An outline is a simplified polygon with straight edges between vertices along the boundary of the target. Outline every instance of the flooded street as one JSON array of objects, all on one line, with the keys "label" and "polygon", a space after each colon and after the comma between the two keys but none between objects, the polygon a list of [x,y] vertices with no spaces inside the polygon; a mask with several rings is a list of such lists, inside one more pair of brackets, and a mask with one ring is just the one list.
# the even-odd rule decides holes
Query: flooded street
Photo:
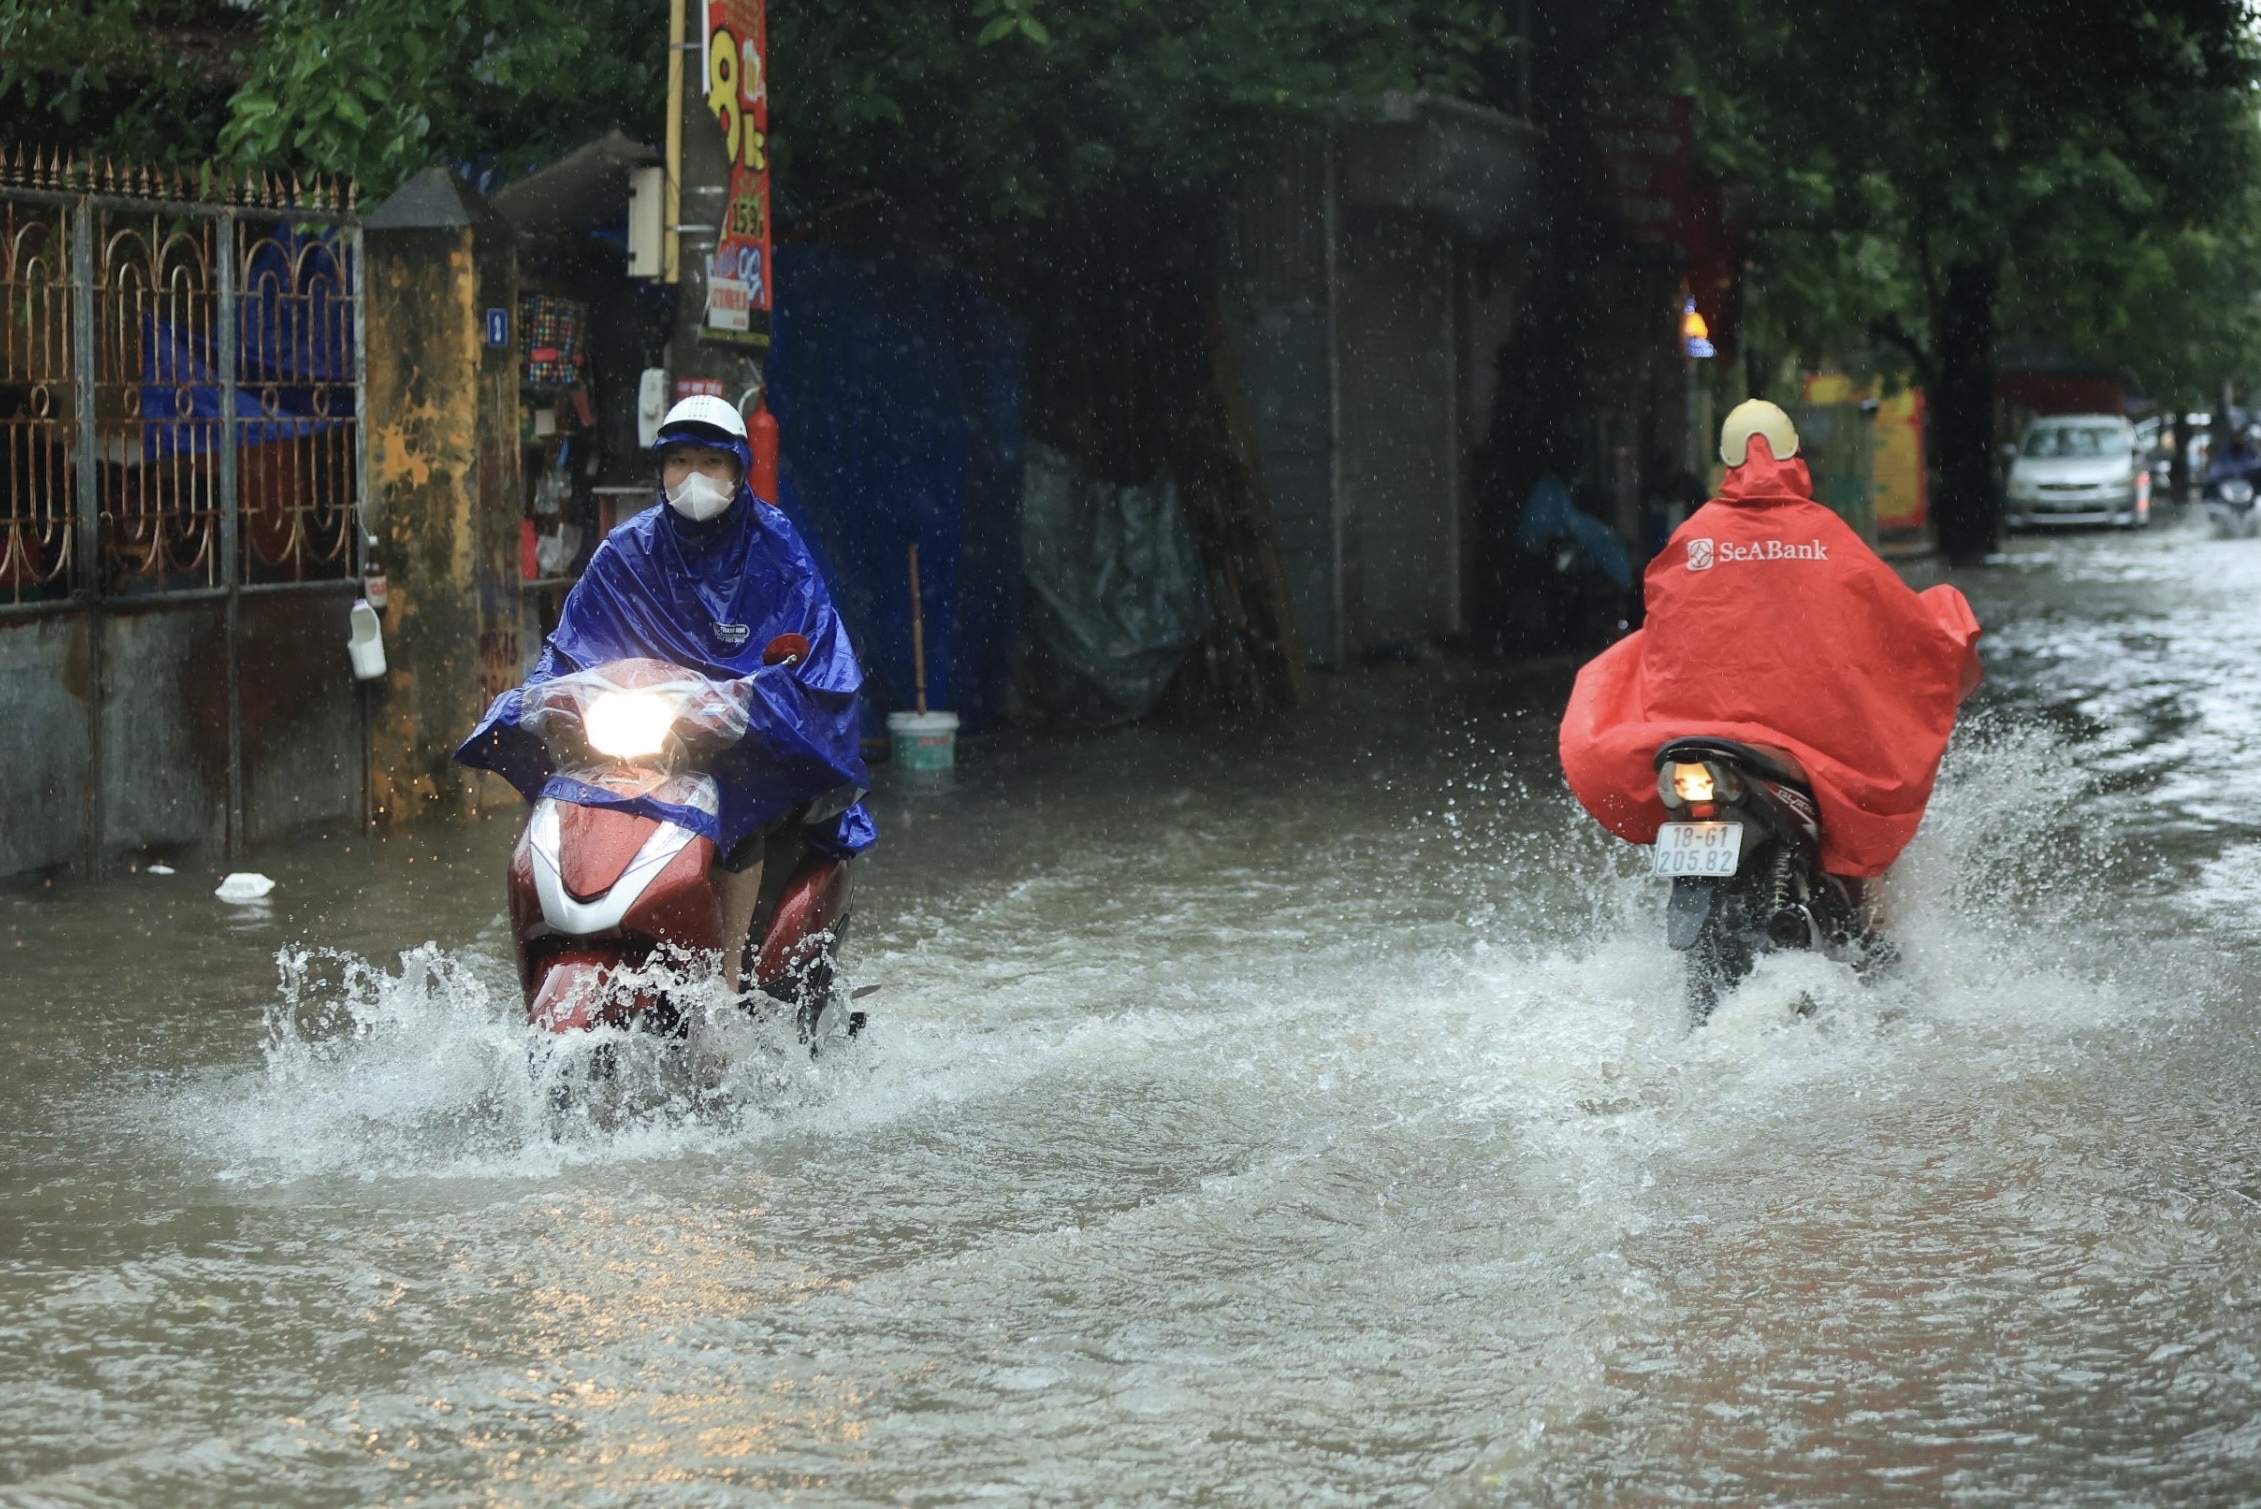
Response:
[{"label": "flooded street", "polygon": [[1552,750],[1564,674],[1441,664],[1336,678],[1323,711],[1269,744],[1153,731],[979,749],[949,788],[883,784],[849,960],[872,1030],[813,1062],[754,1028],[701,1034],[722,1094],[692,1096],[679,1064],[631,1062],[643,1099],[600,1121],[554,1118],[534,1076],[502,920],[502,871],[516,816],[378,843],[336,835],[256,857],[281,883],[268,908],[225,908],[200,872],[0,897],[0,1012],[13,1069],[0,1093],[0,1503],[639,1503],[1247,1500],[1261,1503],[1857,1499],[2235,1501],[2261,1493],[2261,986],[2261,547],[2178,528],[2019,542],[2007,566],[1958,578],[1987,627],[1987,675],[1891,897],[1905,963],[1874,984],[1811,957],[1772,960],[1697,1034],[1687,1031],[1658,888],[1570,802]]}]

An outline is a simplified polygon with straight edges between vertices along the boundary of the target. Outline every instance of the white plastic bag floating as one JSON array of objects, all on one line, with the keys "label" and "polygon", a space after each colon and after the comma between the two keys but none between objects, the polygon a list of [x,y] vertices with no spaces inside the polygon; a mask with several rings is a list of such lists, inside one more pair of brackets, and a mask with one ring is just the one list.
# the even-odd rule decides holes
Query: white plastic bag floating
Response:
[{"label": "white plastic bag floating", "polygon": [[226,876],[213,894],[225,902],[240,904],[262,900],[275,889],[277,883],[265,875],[251,872],[236,872]]}]

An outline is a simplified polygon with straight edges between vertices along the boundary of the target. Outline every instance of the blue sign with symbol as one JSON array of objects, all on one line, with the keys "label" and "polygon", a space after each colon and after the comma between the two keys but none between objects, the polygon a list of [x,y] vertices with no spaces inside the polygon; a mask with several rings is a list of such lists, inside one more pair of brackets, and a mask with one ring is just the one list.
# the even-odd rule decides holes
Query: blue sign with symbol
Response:
[{"label": "blue sign with symbol", "polygon": [[503,308],[489,308],[485,314],[485,337],[487,348],[498,349],[506,347],[509,342],[509,330],[508,311]]}]

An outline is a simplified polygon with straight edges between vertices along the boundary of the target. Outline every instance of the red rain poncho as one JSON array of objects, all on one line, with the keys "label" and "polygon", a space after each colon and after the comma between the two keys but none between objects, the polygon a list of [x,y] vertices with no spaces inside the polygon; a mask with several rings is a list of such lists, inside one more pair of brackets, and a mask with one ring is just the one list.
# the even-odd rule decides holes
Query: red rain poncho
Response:
[{"label": "red rain poncho", "polygon": [[1559,734],[1560,754],[1571,788],[1586,810],[1621,839],[1650,844],[1668,813],[1657,796],[1654,754],[1675,737],[1703,734],[1789,749],[1806,769],[1822,811],[1824,868],[1844,876],[1878,876],[1892,864],[1918,827],[1961,701],[1978,683],[1977,622],[1960,591],[1944,584],[1918,595],[1832,512],[1810,500],[1811,481],[1802,461],[1774,462],[1764,437],[1752,437],[1745,465],[1729,470],[1720,496],[1689,518],[1645,571],[1647,624],[1581,669]]}]

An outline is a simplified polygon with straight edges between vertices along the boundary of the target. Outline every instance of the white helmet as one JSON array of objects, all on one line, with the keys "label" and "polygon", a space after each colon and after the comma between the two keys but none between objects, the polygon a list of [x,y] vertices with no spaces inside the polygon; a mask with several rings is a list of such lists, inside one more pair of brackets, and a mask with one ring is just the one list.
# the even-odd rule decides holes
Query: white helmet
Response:
[{"label": "white helmet", "polygon": [[1786,461],[1798,455],[1800,440],[1791,418],[1778,406],[1762,399],[1749,399],[1738,405],[1727,417],[1722,430],[1720,453],[1722,461],[1730,467],[1739,467],[1746,462],[1749,440],[1754,435],[1762,435],[1767,439],[1770,452],[1776,462]]},{"label": "white helmet", "polygon": [[748,432],[743,417],[735,406],[718,396],[701,394],[683,398],[667,411],[658,430],[660,444],[672,439],[697,438],[701,431],[720,432],[715,438],[745,443]]},{"label": "white helmet", "polygon": [[753,464],[745,422],[737,409],[718,396],[698,395],[679,400],[668,412],[657,431],[651,454],[658,461],[671,444],[691,444],[726,451],[736,458],[738,478],[728,487],[695,471],[665,493],[669,506],[694,523],[704,523],[729,510]]}]

